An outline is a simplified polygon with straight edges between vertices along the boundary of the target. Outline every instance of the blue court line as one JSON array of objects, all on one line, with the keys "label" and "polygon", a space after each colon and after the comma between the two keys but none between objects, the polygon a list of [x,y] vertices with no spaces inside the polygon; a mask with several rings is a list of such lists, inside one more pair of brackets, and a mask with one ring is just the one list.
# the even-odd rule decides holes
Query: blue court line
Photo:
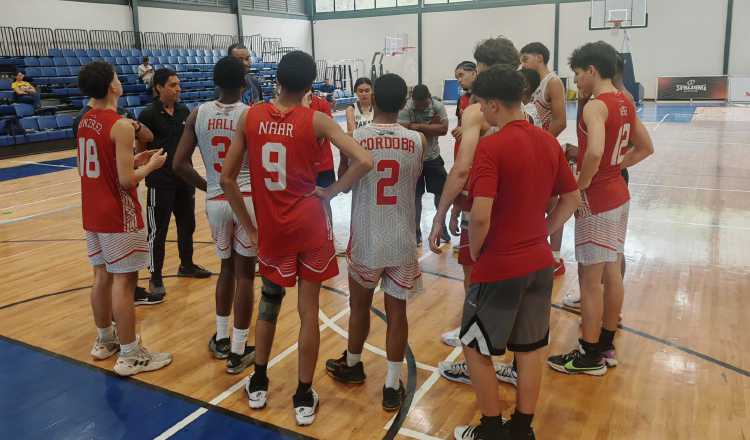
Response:
[{"label": "blue court line", "polygon": [[0,182],[10,180],[26,177],[63,171],[77,166],[77,158],[75,157],[46,161],[33,164],[28,164],[5,168],[0,168]]},{"label": "blue court line", "polygon": [[127,439],[145,439],[157,436],[201,407],[209,409],[200,422],[178,434],[177,438],[188,439],[212,438],[235,439],[261,438],[274,439],[307,438],[303,436],[162,388],[135,380],[117,377],[114,373],[0,335],[0,412],[3,420],[0,424],[0,438],[7,439],[91,438],[100,439],[122,438]]}]

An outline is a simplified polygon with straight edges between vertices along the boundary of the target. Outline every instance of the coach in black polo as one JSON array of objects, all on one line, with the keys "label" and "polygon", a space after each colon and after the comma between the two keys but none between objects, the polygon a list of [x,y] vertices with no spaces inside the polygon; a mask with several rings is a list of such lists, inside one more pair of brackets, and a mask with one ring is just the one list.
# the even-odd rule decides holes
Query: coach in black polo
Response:
[{"label": "coach in black polo", "polygon": [[149,238],[151,280],[148,289],[153,293],[165,293],[162,275],[166,238],[171,217],[174,213],[177,228],[178,248],[181,263],[177,275],[185,277],[206,278],[212,273],[193,263],[193,234],[195,230],[195,189],[176,176],[172,170],[172,160],[190,110],[179,101],[180,93],[180,82],[176,73],[169,69],[160,69],[155,72],[152,82],[156,96],[155,100],[143,110],[139,118],[140,122],[150,128],[154,135],[153,148],[164,148],[168,155],[167,160],[162,168],[152,173],[146,178],[147,194],[147,219]]}]

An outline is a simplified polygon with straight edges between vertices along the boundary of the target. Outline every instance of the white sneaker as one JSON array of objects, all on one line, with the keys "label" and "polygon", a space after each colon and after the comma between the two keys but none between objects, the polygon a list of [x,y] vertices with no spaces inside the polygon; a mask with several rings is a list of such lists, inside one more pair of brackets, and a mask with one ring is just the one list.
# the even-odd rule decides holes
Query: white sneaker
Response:
[{"label": "white sneaker", "polygon": [[460,327],[457,328],[442,334],[441,339],[443,343],[449,346],[456,347],[460,347],[461,343],[459,335],[460,331]]},{"label": "white sneaker", "polygon": [[572,309],[577,310],[581,310],[581,301],[580,294],[567,294],[563,300],[563,306]]},{"label": "white sneaker", "polygon": [[172,361],[172,357],[170,353],[152,353],[142,346],[139,340],[138,348],[126,356],[121,353],[114,367],[114,371],[119,375],[124,376],[131,376],[143,372],[155,371],[169,365]]},{"label": "white sneaker", "polygon": [[513,363],[495,363],[494,365],[496,373],[496,377],[499,381],[507,383],[517,387],[518,376],[518,372],[513,368]]},{"label": "white sneaker", "polygon": [[268,383],[264,384],[255,384],[252,380],[254,375],[251,375],[245,387],[246,395],[247,393],[249,407],[253,409],[262,409],[266,407],[268,396]]},{"label": "white sneaker", "polygon": [[306,426],[310,425],[314,422],[319,403],[319,397],[316,391],[311,388],[310,390],[312,394],[312,402],[296,399],[296,395],[293,399],[296,422],[298,426]]},{"label": "white sneaker", "polygon": [[116,338],[110,341],[103,341],[98,336],[91,350],[92,357],[96,360],[103,360],[107,359],[119,351],[120,347],[118,342]]}]

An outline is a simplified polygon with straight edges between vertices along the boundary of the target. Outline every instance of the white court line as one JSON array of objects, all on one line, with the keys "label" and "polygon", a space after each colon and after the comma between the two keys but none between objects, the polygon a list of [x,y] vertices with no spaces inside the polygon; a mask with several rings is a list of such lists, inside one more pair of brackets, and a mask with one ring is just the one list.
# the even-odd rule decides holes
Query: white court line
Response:
[{"label": "white court line", "polygon": [[53,200],[64,198],[81,194],[81,192],[74,192],[76,193],[71,193],[63,195],[35,201],[27,203],[15,205],[7,207],[0,208],[0,211],[13,209],[16,208],[33,205]]},{"label": "white court line", "polygon": [[[76,166],[60,165],[50,164],[38,162],[30,161],[25,161],[9,160],[7,161],[13,163],[28,164],[42,166],[55,167],[59,168],[72,169],[76,168]],[[32,176],[28,176],[26,177],[30,177]]]},{"label": "white court line", "polygon": [[441,440],[443,439],[429,435],[425,433],[405,428],[401,428],[398,433],[403,436],[413,438],[419,440]]},{"label": "white court line", "polygon": [[[156,440],[164,440],[168,439],[181,430],[203,415],[208,412],[207,408],[201,407],[193,412],[161,434],[153,439]],[[222,392],[209,402],[209,404],[216,406],[237,391],[243,388],[249,379],[246,377],[233,385]],[[298,349],[298,343],[295,343],[269,361],[267,368],[269,369]],[[334,322],[341,318],[348,312],[348,307],[335,315],[330,319]],[[321,331],[328,328],[328,324],[324,323],[319,328]]]},{"label": "white court line", "polygon": [[0,193],[0,197],[19,194],[31,191],[46,190],[51,187],[55,186],[64,185],[68,185],[74,183],[78,183],[81,181],[78,179],[74,180],[62,182],[51,184],[47,184],[42,186],[30,188],[25,189],[11,192],[4,193]]},{"label": "white court line", "polygon": [[662,124],[667,118],[669,115],[670,117],[670,113],[667,113],[656,126],[654,129],[654,131],[657,131]]},{"label": "white court line", "polygon": [[0,225],[11,224],[20,222],[44,215],[57,213],[71,209],[71,208],[80,207],[80,204],[72,204],[74,205],[69,205],[58,209],[52,210],[30,215],[8,220],[0,220]]},{"label": "white court line", "polygon": [[702,191],[708,191],[731,192],[746,193],[750,193],[750,190],[732,189],[711,188],[701,187],[677,186],[655,184],[635,183],[632,182],[628,185],[633,186],[641,186],[658,188],[673,189],[680,189]]},{"label": "white court line", "polygon": [[654,219],[641,217],[630,217],[629,220],[634,221],[650,222],[659,223],[679,225],[687,226],[702,227],[722,229],[747,230],[750,231],[750,227],[738,226],[732,226],[717,224],[687,222],[667,220]]}]

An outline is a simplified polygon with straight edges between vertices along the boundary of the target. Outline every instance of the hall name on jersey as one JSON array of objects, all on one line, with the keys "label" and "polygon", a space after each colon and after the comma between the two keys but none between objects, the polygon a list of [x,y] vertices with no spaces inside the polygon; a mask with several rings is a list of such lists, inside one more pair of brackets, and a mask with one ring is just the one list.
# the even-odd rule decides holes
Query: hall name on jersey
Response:
[{"label": "hall name on jersey", "polygon": [[283,136],[288,137],[293,137],[293,130],[294,126],[292,123],[271,121],[260,121],[259,124],[258,134],[262,135],[266,134]]},{"label": "hall name on jersey", "polygon": [[208,131],[215,130],[226,130],[234,132],[235,130],[234,119],[230,118],[213,118],[208,120]]},{"label": "hall name on jersey", "polygon": [[397,137],[369,137],[360,140],[360,144],[367,150],[375,150],[390,149],[406,151],[413,154],[415,150],[415,142],[409,138]]}]

